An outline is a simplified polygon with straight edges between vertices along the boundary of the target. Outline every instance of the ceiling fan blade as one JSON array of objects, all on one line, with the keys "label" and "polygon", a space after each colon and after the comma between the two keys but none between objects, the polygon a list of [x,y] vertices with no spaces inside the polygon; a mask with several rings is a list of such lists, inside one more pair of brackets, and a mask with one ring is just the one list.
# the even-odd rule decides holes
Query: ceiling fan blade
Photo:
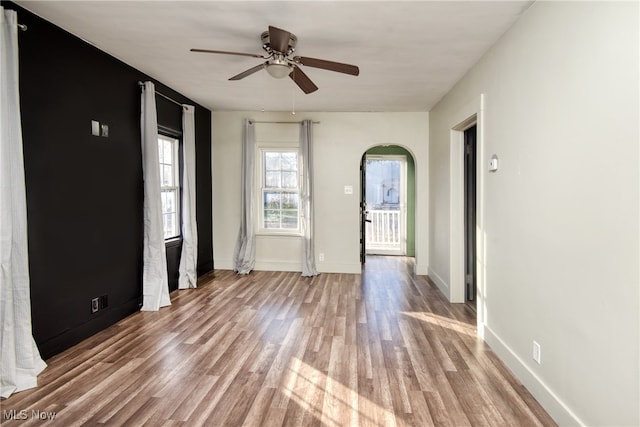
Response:
[{"label": "ceiling fan blade", "polygon": [[289,45],[289,41],[291,36],[291,33],[285,30],[280,29],[276,27],[269,26],[269,42],[272,49],[278,52],[282,53],[286,53],[288,49]]},{"label": "ceiling fan blade", "polygon": [[239,80],[244,78],[250,75],[263,69],[265,68],[263,67],[267,64],[263,63],[249,69],[241,73],[230,78],[228,79],[231,80]]},{"label": "ceiling fan blade", "polygon": [[203,49],[199,49],[193,48],[189,51],[194,52],[212,53],[219,54],[224,54],[233,55],[244,56],[267,59],[266,58],[266,57],[258,54],[244,53],[240,52],[224,51],[215,50]]},{"label": "ceiling fan blade", "polygon": [[357,76],[359,75],[359,68],[353,65],[320,59],[306,57],[294,56],[294,61],[303,65],[311,67],[324,69],[328,70],[352,75]]},{"label": "ceiling fan blade", "polygon": [[317,90],[318,88],[300,68],[296,66],[293,66],[293,71],[288,76],[302,89],[305,94],[308,94]]}]

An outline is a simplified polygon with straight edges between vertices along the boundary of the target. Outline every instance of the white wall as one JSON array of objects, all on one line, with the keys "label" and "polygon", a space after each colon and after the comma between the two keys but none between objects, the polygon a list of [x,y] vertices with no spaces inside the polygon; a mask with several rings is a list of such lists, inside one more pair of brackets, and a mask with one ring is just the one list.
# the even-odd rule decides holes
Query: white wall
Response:
[{"label": "white wall", "polygon": [[[500,171],[489,174],[484,161],[480,164],[481,249],[483,323],[486,340],[561,425],[640,426],[639,275],[639,54],[638,2],[537,2],[430,113],[430,270],[447,286],[451,276],[450,169],[451,129],[470,109],[479,112],[481,93],[484,100],[480,133],[484,160],[493,153],[500,157]],[[542,365],[532,361],[532,340],[542,344]]]},{"label": "white wall", "polygon": [[[360,273],[359,247],[359,167],[361,158],[366,150],[376,145],[391,144],[405,147],[414,155],[416,168],[416,269],[419,274],[426,274],[428,269],[428,113],[298,113],[295,117],[288,113],[248,112],[212,112],[213,141],[212,154],[213,159],[214,263],[217,269],[232,269],[232,257],[239,226],[242,118],[251,118],[258,121],[288,121],[310,119],[321,122],[313,128],[315,185],[314,190],[316,229],[316,264],[319,272]],[[295,237],[258,236],[257,241],[256,270],[268,270],[300,271],[300,239]],[[292,125],[257,123],[256,128],[256,143],[298,141],[299,126]],[[353,186],[353,195],[344,194],[344,186]],[[318,261],[319,252],[325,254],[324,262]]]}]

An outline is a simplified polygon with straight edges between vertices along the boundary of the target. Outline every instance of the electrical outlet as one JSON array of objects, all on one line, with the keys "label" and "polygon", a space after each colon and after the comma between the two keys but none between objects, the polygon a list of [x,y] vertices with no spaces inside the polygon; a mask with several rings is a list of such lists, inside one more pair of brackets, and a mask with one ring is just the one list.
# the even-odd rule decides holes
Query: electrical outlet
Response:
[{"label": "electrical outlet", "polygon": [[91,313],[96,313],[100,308],[100,298],[99,297],[91,299]]},{"label": "electrical outlet", "polygon": [[319,253],[319,261],[322,262],[325,260],[325,254],[323,253]]},{"label": "electrical outlet", "polygon": [[100,136],[100,124],[98,121],[94,120],[91,121],[92,129],[92,135],[95,136]]},{"label": "electrical outlet", "polygon": [[99,297],[99,308],[100,310],[104,309],[108,307],[108,294],[107,296],[106,294]]},{"label": "electrical outlet", "polygon": [[534,361],[535,361],[539,364],[541,364],[541,347],[539,343],[537,343],[534,339],[533,344],[533,354],[532,356]]}]

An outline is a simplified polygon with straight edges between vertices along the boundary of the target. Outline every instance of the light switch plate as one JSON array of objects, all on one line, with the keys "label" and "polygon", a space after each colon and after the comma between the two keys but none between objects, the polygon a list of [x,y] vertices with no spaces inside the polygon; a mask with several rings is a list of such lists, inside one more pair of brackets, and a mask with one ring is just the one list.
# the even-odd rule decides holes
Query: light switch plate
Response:
[{"label": "light switch plate", "polygon": [[499,165],[499,161],[497,155],[494,154],[491,158],[489,162],[488,167],[489,172],[496,172],[498,169]]},{"label": "light switch plate", "polygon": [[97,121],[93,120],[91,121],[92,131],[92,135],[95,136],[100,136],[100,123]]}]

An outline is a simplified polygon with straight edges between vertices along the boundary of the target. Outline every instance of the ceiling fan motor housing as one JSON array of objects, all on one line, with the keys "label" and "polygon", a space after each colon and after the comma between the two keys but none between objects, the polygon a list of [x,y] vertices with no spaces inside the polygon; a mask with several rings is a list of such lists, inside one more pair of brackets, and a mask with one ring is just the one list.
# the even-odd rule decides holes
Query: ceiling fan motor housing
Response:
[{"label": "ceiling fan motor housing", "polygon": [[[274,51],[271,47],[269,30],[262,33],[261,38],[263,49],[269,53],[274,52]],[[287,52],[280,52],[285,55],[290,55],[295,49],[297,42],[297,37],[293,34],[289,33],[289,38]]]}]

